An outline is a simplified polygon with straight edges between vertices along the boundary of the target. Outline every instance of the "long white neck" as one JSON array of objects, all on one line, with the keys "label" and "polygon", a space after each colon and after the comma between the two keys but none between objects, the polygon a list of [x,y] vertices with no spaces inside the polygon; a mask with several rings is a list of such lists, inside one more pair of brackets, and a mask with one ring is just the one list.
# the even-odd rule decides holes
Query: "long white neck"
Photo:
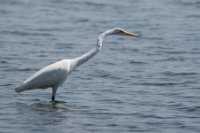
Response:
[{"label": "long white neck", "polygon": [[112,35],[113,30],[112,32],[112,30],[107,30],[109,31],[106,31],[100,34],[97,40],[97,43],[96,48],[93,49],[87,53],[81,56],[71,60],[71,62],[70,67],[71,71],[75,69],[75,68],[79,66],[90,59],[99,52],[100,48],[101,49],[104,38],[108,35]]},{"label": "long white neck", "polygon": [[97,40],[97,43],[96,48],[100,50],[102,46],[104,38],[109,35],[113,35],[114,31],[114,29],[110,29],[112,30],[108,30],[100,34]]}]

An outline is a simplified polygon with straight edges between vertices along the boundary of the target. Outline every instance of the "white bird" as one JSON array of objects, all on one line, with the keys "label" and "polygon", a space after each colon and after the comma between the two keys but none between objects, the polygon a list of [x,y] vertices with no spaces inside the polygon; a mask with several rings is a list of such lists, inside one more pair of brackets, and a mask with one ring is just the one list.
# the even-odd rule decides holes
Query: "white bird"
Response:
[{"label": "white bird", "polygon": [[77,67],[84,63],[90,59],[95,55],[98,53],[102,46],[102,43],[105,37],[109,35],[123,35],[135,37],[139,37],[140,36],[136,33],[134,33],[128,32],[120,28],[114,28],[109,30],[108,30],[100,34],[97,40],[97,43],[96,48],[93,49],[87,53],[79,57],[72,59],[64,59],[57,62],[53,64],[51,64],[43,68],[37,72],[33,74],[33,75],[23,82],[23,84],[16,88],[15,87],[15,91],[19,93],[23,91],[31,90],[36,89],[41,89],[52,88],[52,101],[55,101],[55,98],[58,87],[63,84],[63,83],[71,72]]}]

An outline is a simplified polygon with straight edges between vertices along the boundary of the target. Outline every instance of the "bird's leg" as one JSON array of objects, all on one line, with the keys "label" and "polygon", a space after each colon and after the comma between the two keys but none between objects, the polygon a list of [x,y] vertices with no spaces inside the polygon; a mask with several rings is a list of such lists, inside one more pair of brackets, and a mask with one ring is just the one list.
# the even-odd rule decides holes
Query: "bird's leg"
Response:
[{"label": "bird's leg", "polygon": [[57,90],[57,86],[53,86],[52,89],[52,101],[55,101],[55,98]]},{"label": "bird's leg", "polygon": [[55,97],[56,96],[52,95],[52,101],[55,101]]}]

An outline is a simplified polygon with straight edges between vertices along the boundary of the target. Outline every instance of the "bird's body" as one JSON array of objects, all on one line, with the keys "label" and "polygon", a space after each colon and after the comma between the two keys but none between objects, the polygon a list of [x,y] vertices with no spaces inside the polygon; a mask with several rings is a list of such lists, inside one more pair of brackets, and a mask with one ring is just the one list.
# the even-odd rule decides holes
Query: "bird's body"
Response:
[{"label": "bird's body", "polygon": [[130,33],[123,30],[119,28],[116,28],[106,31],[99,35],[98,39],[97,40],[97,44],[96,48],[93,49],[87,53],[79,57],[72,59],[64,59],[53,64],[47,66],[37,72],[23,82],[23,84],[16,88],[15,91],[19,93],[20,92],[28,90],[52,88],[52,100],[55,100],[55,97],[57,90],[58,87],[63,84],[67,77],[74,69],[90,59],[91,58],[98,53],[102,46],[102,43],[105,36],[110,35],[115,35],[119,34],[124,35],[133,36],[137,37],[138,35],[134,33]]},{"label": "bird's body", "polygon": [[26,80],[24,82],[20,87],[16,88],[16,92],[21,92],[25,90],[30,90],[36,88],[40,89],[44,89],[55,86],[60,86],[65,80],[66,79],[69,72],[70,67],[69,64],[70,60],[68,60],[64,59],[64,60],[59,61],[46,67],[45,67],[34,74]]}]

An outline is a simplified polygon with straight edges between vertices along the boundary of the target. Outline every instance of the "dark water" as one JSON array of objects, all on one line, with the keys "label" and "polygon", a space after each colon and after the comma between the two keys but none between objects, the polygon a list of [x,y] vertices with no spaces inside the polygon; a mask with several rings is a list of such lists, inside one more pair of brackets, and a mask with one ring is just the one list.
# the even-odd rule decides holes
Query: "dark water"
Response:
[{"label": "dark water", "polygon": [[[32,132],[45,133],[59,133],[106,132],[113,133],[118,132],[131,133],[135,132],[158,133],[196,133],[200,132],[200,72],[199,68],[200,64],[200,2],[197,0],[150,0],[103,0],[99,1],[89,0],[0,0],[0,87],[1,91],[0,96],[0,132],[9,133],[28,133]],[[67,102],[54,104],[49,102],[51,97],[51,90],[40,91],[39,90],[16,94],[14,88],[33,73],[45,66],[64,58],[68,58],[77,57],[95,47],[98,34],[103,31],[115,27],[121,27],[130,31],[140,32],[143,36],[138,39],[128,38],[117,36],[107,38],[101,51],[91,60],[77,69],[59,89],[56,99]]]}]

